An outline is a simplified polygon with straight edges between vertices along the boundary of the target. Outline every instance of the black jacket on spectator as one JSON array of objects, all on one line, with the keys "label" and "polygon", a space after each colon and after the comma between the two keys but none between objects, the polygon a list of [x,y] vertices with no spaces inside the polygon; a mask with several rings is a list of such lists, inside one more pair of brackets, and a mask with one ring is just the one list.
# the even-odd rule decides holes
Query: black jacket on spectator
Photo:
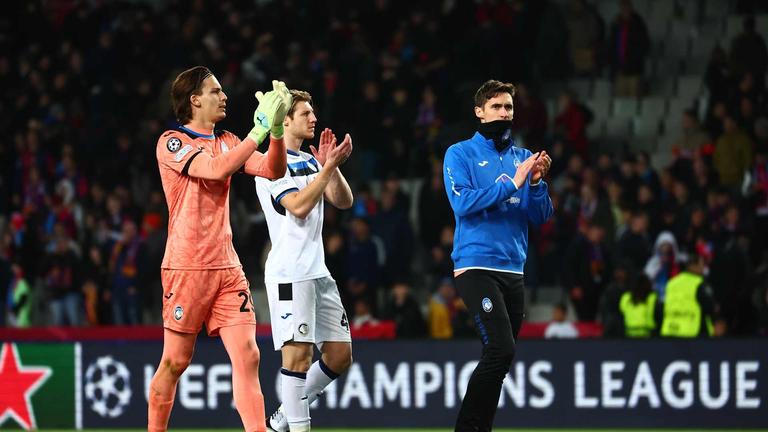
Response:
[{"label": "black jacket on spectator", "polygon": [[[641,75],[643,72],[645,60],[649,51],[649,41],[647,29],[644,21],[637,13],[633,13],[627,22],[620,19],[614,21],[611,31],[610,38],[608,42],[610,47],[609,52],[611,62],[614,72],[630,75]],[[621,41],[622,30],[625,25],[627,26],[626,41]],[[626,51],[622,59],[620,51],[622,44],[625,46]]]}]

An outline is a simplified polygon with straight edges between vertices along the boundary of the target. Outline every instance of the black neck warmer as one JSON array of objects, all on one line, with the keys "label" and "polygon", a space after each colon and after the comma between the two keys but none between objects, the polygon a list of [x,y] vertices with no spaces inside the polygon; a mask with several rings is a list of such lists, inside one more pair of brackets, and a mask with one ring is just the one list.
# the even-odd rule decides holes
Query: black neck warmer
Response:
[{"label": "black neck warmer", "polygon": [[512,124],[512,120],[496,120],[485,123],[478,124],[478,132],[486,138],[493,140],[496,150],[501,151],[507,148],[512,142],[512,131],[511,133]]}]

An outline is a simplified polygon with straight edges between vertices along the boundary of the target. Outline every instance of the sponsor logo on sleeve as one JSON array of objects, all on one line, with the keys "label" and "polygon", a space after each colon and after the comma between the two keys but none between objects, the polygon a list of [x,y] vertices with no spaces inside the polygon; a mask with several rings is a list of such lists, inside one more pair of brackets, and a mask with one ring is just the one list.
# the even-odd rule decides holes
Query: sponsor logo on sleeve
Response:
[{"label": "sponsor logo on sleeve", "polygon": [[175,155],[174,160],[178,162],[182,160],[189,152],[193,150],[192,146],[188,144],[189,145],[186,145]]}]

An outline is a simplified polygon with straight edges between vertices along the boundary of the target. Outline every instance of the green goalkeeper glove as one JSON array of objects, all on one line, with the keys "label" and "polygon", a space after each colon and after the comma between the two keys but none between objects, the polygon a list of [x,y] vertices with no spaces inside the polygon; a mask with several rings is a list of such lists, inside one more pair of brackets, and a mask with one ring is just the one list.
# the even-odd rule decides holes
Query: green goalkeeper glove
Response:
[{"label": "green goalkeeper glove", "polygon": [[259,144],[265,139],[267,134],[270,133],[277,138],[282,138],[284,131],[283,122],[287,111],[291,105],[292,99],[288,90],[284,83],[280,81],[273,80],[273,90],[266,93],[257,92],[255,96],[260,103],[254,113],[254,127],[248,135],[252,139]]}]

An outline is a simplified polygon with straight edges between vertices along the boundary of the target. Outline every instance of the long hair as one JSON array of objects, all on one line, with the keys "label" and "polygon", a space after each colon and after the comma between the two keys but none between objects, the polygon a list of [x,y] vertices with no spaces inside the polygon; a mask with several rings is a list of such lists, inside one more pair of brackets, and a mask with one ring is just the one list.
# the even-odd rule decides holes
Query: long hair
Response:
[{"label": "long hair", "polygon": [[171,92],[171,101],[175,117],[180,124],[187,124],[192,118],[192,109],[190,99],[191,95],[198,95],[202,94],[203,81],[213,74],[209,69],[203,66],[196,66],[184,71],[177,76],[172,85]]}]

